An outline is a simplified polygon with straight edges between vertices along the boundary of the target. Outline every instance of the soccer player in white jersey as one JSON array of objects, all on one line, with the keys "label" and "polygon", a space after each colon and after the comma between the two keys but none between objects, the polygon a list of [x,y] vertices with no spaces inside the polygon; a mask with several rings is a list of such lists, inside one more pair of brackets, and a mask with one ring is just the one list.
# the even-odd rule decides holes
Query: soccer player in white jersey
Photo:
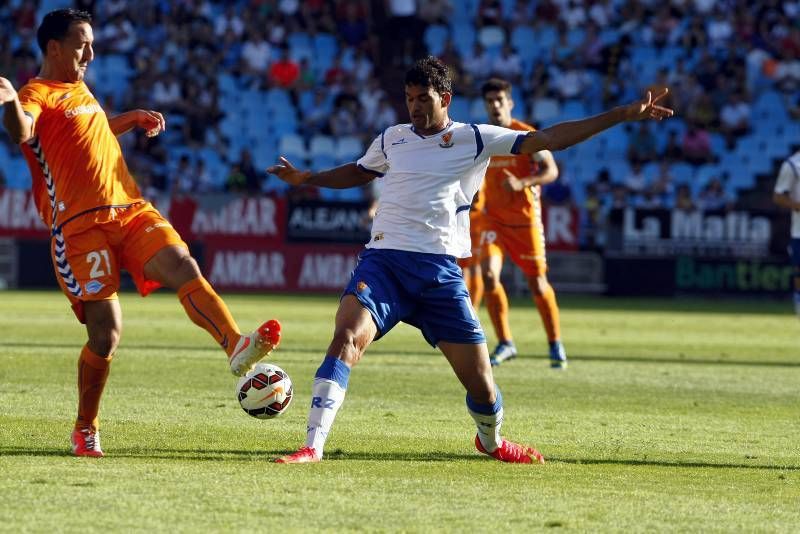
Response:
[{"label": "soccer player in white jersey", "polygon": [[800,150],[786,160],[781,167],[779,173],[774,190],[773,201],[780,207],[791,210],[791,231],[790,250],[792,264],[794,268],[793,281],[793,297],[796,314],[800,317]]},{"label": "soccer player in white jersey", "polygon": [[433,56],[418,61],[405,75],[405,95],[411,123],[392,126],[379,135],[359,161],[316,173],[297,169],[285,158],[267,170],[293,185],[310,184],[322,187],[345,188],[366,184],[377,178],[384,182],[368,245],[364,250],[341,299],[335,319],[334,335],[314,380],[305,445],[295,453],[276,459],[280,463],[318,462],[336,414],[343,402],[351,369],[361,358],[367,347],[401,321],[419,328],[427,341],[441,350],[466,390],[466,405],[477,426],[476,449],[500,461],[518,463],[544,463],[542,455],[531,447],[503,440],[499,431],[503,420],[503,398],[493,379],[484,333],[471,305],[456,259],[470,255],[469,205],[480,184],[491,156],[563,149],[623,121],[672,116],[672,110],[656,105],[666,92],[590,118],[527,133],[496,126],[458,123],[448,118],[448,107],[452,99],[451,80],[446,66]]}]

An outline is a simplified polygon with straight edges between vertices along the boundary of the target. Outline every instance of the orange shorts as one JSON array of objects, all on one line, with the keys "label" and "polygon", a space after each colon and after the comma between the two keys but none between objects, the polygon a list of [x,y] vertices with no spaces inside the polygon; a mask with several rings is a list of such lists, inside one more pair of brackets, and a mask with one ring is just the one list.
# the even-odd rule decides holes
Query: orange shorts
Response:
[{"label": "orange shorts", "polygon": [[530,225],[508,225],[487,216],[481,238],[480,256],[482,259],[491,256],[501,256],[508,254],[512,261],[528,276],[537,276],[544,275],[547,271],[544,231],[543,227],[539,221]]},{"label": "orange shorts", "polygon": [[[62,290],[71,302],[73,310],[80,321],[84,324],[83,302],[116,299],[120,283],[120,269],[126,269],[131,275],[140,294],[144,296],[160,287],[160,283],[145,278],[144,265],[162,248],[173,245],[189,248],[168,221],[148,202],[126,208],[118,209],[115,218],[109,221],[87,225],[85,221],[70,221],[63,230],[51,238],[51,251],[56,277]],[[92,212],[81,217],[95,217]]]},{"label": "orange shorts", "polygon": [[484,216],[480,211],[471,210],[469,215],[470,221],[471,257],[459,258],[458,263],[461,268],[471,268],[479,265],[481,254],[481,236],[483,232],[483,224]]}]

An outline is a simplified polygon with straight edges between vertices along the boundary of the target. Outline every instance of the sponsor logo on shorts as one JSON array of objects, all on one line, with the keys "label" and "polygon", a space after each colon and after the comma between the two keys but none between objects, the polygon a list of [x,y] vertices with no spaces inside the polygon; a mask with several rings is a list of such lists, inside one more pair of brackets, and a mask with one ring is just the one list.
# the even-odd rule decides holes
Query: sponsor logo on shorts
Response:
[{"label": "sponsor logo on shorts", "polygon": [[97,294],[105,285],[96,280],[92,280],[85,285],[85,290],[87,294]]}]

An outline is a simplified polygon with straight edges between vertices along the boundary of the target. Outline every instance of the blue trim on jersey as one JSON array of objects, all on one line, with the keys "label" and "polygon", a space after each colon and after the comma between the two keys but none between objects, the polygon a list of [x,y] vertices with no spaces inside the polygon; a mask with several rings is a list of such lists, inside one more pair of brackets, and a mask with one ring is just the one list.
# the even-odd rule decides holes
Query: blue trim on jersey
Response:
[{"label": "blue trim on jersey", "polygon": [[456,208],[456,214],[466,210],[469,210],[471,206],[469,205],[463,205]]},{"label": "blue trim on jersey", "polygon": [[492,415],[498,413],[503,407],[503,399],[499,387],[495,385],[496,400],[494,404],[486,404],[478,403],[472,399],[468,392],[466,396],[466,403],[469,410],[475,413],[486,415]]},{"label": "blue trim on jersey", "polygon": [[476,160],[483,150],[484,146],[480,132],[476,124],[470,124],[470,125],[474,131],[475,135],[477,148],[476,153],[474,160]]},{"label": "blue trim on jersey", "polygon": [[370,169],[366,167],[361,164],[357,164],[357,167],[363,171],[367,172],[374,175],[378,177],[383,177],[384,173],[371,169]]},{"label": "blue trim on jersey", "polygon": [[343,389],[347,389],[348,382],[351,369],[345,363],[334,356],[326,355],[326,356],[322,363],[316,372],[315,378],[319,378],[334,381]]},{"label": "blue trim on jersey", "polygon": [[511,148],[510,153],[516,155],[520,154],[520,151],[521,145],[524,140],[527,136],[527,134],[520,134],[515,141]]},{"label": "blue trim on jersey", "polygon": [[385,151],[385,143],[384,141],[386,129],[381,134],[381,150],[385,158],[388,159],[388,157]]}]

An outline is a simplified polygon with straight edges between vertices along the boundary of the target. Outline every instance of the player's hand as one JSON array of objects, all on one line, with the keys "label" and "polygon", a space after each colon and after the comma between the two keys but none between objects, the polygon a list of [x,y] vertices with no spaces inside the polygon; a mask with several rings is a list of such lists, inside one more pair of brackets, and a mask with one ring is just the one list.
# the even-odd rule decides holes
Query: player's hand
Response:
[{"label": "player's hand", "polygon": [[516,176],[507,169],[503,169],[504,174],[505,172],[506,178],[502,184],[503,188],[507,190],[507,191],[516,192],[522,191],[526,186],[526,184]]},{"label": "player's hand", "polygon": [[0,105],[12,102],[17,98],[17,93],[12,84],[7,78],[0,77]]},{"label": "player's hand", "polygon": [[160,113],[155,111],[139,109],[140,110],[136,110],[136,125],[146,130],[146,136],[151,137],[157,135],[166,129],[166,124],[164,116]]},{"label": "player's hand", "polygon": [[626,116],[626,120],[631,121],[647,119],[651,119],[660,120],[674,115],[674,110],[656,104],[657,102],[666,96],[670,90],[666,87],[662,92],[653,96],[652,92],[647,91],[644,99],[630,104],[625,108]]},{"label": "player's hand", "polygon": [[301,185],[307,182],[310,178],[312,174],[310,171],[302,171],[293,166],[283,155],[279,157],[280,164],[274,165],[268,168],[267,172],[278,176],[282,180],[292,185]]}]

